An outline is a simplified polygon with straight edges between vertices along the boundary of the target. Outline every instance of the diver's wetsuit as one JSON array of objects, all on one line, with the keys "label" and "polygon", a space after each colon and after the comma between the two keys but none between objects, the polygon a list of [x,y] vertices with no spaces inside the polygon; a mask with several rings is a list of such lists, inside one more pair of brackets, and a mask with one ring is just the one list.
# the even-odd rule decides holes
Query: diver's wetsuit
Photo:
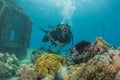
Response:
[{"label": "diver's wetsuit", "polygon": [[[73,36],[71,31],[70,33],[70,26],[67,24],[58,24],[54,29],[53,27],[52,31],[47,31],[43,29],[40,29],[46,33],[46,34],[42,40],[43,42],[47,42],[50,41],[54,44],[56,45],[63,46],[67,44],[72,40],[72,41],[73,42]],[[72,43],[72,45],[74,44]]]},{"label": "diver's wetsuit", "polygon": [[64,34],[64,38],[62,34],[61,35],[62,31],[61,27],[56,27],[55,30],[51,31],[50,34],[54,39],[54,41],[59,41],[61,43],[69,43],[71,40],[72,32],[71,34],[70,29],[67,34]]}]

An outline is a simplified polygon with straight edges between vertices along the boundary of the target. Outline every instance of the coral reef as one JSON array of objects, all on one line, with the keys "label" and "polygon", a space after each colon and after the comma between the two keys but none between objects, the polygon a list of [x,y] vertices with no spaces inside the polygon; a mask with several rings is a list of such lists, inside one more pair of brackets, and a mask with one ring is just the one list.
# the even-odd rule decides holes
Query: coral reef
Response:
[{"label": "coral reef", "polygon": [[103,41],[105,40],[101,37],[97,37],[99,38],[96,38],[95,42],[93,42],[93,43],[90,50],[92,54],[93,53],[96,54],[96,53],[100,54],[105,52],[106,50],[107,52],[108,47],[109,47],[107,43],[105,42],[107,41]]},{"label": "coral reef", "polygon": [[95,42],[92,43],[91,47],[90,47],[88,52],[86,54],[88,55],[85,55],[84,60],[86,62],[90,59],[94,57],[95,55],[102,54],[107,51],[108,51],[109,47],[109,44],[101,37],[97,37],[99,38],[96,38]]},{"label": "coral reef", "polygon": [[81,63],[86,62],[90,59],[94,57],[95,55],[104,53],[104,52],[108,51],[109,47],[109,46],[106,42],[105,40],[104,42],[104,39],[100,37],[98,37],[97,39],[96,37],[95,43],[94,41],[91,45],[89,42],[83,41],[77,44],[79,45],[76,45],[76,50],[74,49],[70,49],[71,55],[67,58],[66,63],[68,65],[72,65]]},{"label": "coral reef", "polygon": [[54,76],[52,75],[48,75],[50,74],[46,75],[47,76],[43,79],[40,80],[54,80]]},{"label": "coral reef", "polygon": [[23,64],[23,66],[22,64],[17,72],[17,76],[19,76],[19,79],[22,80],[32,80],[37,79],[37,75],[36,74],[35,69],[34,69],[32,64],[26,65],[28,64]]},{"label": "coral reef", "polygon": [[120,80],[120,72],[119,70],[115,76],[115,79],[113,80]]},{"label": "coral reef", "polygon": [[80,54],[76,51],[73,51],[75,52],[66,58],[66,63],[68,66],[78,64],[84,62],[84,57],[89,53],[86,52],[82,54]]},{"label": "coral reef", "polygon": [[[120,70],[120,51],[118,50],[109,50],[109,51],[99,55],[97,55],[93,58],[88,61],[83,68],[81,68],[77,70],[69,77],[71,78],[65,78],[64,76],[64,80],[74,80],[72,79],[77,80],[111,80],[118,79],[119,77],[118,78],[119,72],[117,75],[116,73]],[[115,77],[116,74],[116,78]],[[75,76],[76,75],[78,76]]]},{"label": "coral reef", "polygon": [[35,63],[36,59],[39,58],[42,54],[47,53],[62,54],[61,53],[61,51],[59,50],[54,50],[50,47],[52,46],[48,46],[47,48],[42,46],[42,47],[39,48],[33,51],[31,55],[31,62],[34,63]]},{"label": "coral reef", "polygon": [[0,77],[10,77],[16,74],[15,72],[16,72],[19,66],[19,62],[15,55],[13,54],[11,55],[7,53],[0,53]]},{"label": "coral reef", "polygon": [[48,74],[55,76],[55,74],[57,74],[58,73],[60,68],[65,62],[65,58],[59,56],[55,54],[53,54],[47,53],[43,55],[36,60],[34,65],[35,71],[36,69],[37,77],[43,78],[42,79],[46,77],[47,73]]},{"label": "coral reef", "polygon": [[68,68],[69,71],[64,75],[63,76],[63,80],[77,80],[80,79],[76,77],[80,77],[78,76],[80,75],[75,73],[79,70],[81,70],[81,67],[82,69],[85,65],[85,63],[80,63],[82,64],[78,64],[70,66]]},{"label": "coral reef", "polygon": [[40,57],[40,56],[44,53],[40,51],[42,50],[34,50],[32,53],[31,58],[31,62],[34,63],[35,63],[35,60]]}]

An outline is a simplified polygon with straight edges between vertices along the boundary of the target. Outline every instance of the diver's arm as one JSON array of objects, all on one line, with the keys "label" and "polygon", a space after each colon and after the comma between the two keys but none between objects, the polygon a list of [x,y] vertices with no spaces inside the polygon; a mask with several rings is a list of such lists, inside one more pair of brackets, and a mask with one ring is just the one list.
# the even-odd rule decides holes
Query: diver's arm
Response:
[{"label": "diver's arm", "polygon": [[69,41],[62,43],[61,44],[58,40],[54,40],[50,34],[51,33],[46,34],[48,35],[50,41],[55,44],[61,46],[63,46],[67,44],[68,42],[69,44]]},{"label": "diver's arm", "polygon": [[70,33],[71,39],[70,37],[71,40],[67,40],[66,42],[62,43],[61,43],[58,41],[53,41],[58,45],[63,46],[67,44],[72,40],[72,46],[74,45],[73,42],[73,35],[71,31]]}]

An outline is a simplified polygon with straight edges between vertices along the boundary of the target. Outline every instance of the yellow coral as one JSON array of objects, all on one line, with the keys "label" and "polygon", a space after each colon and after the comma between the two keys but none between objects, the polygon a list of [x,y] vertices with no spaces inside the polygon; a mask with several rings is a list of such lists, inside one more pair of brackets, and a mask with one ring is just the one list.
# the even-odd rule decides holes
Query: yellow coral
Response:
[{"label": "yellow coral", "polygon": [[65,63],[65,58],[62,57],[55,54],[45,53],[45,54],[38,58],[35,62],[34,67],[36,71],[38,77],[43,78],[45,78],[47,74],[55,75],[63,64]]}]

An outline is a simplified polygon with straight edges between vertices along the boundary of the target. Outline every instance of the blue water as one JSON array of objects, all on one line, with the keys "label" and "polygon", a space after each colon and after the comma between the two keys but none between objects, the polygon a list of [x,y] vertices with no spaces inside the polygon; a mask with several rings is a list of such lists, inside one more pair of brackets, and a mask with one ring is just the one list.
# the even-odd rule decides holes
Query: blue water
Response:
[{"label": "blue water", "polygon": [[[59,23],[67,23],[71,25],[71,29],[74,37],[74,44],[82,40],[84,40],[92,42],[96,39],[95,38],[100,36],[104,38],[107,42],[116,46],[119,46],[120,44],[120,0],[12,0],[21,7],[22,7],[25,12],[30,18],[33,22],[32,35],[31,34],[30,47],[33,48],[37,48],[41,46],[46,45],[40,40],[43,38],[44,34],[39,28],[39,25],[47,30],[49,30],[48,25],[56,25]],[[65,47],[67,47],[71,46],[71,44],[70,44]]]}]

